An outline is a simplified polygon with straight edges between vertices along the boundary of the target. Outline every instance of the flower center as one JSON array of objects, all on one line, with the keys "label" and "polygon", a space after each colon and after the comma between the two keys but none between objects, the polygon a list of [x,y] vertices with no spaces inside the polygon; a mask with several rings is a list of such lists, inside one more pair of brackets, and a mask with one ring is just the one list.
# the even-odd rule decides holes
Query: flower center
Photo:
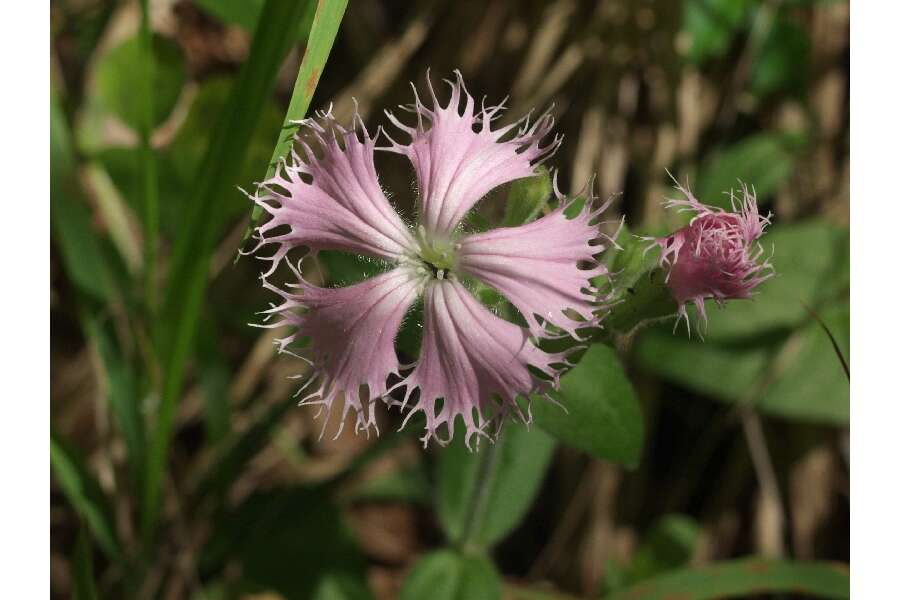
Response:
[{"label": "flower center", "polygon": [[418,261],[431,277],[441,280],[455,267],[457,245],[452,239],[436,238],[428,234],[423,227],[419,226],[416,234],[418,249]]}]

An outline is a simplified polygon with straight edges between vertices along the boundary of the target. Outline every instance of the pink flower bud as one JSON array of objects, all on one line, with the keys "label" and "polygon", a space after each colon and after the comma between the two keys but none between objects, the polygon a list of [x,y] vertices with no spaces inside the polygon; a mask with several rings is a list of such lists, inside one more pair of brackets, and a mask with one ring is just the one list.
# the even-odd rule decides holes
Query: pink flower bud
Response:
[{"label": "pink flower bud", "polygon": [[754,288],[774,275],[774,270],[758,241],[770,221],[771,214],[764,217],[759,214],[754,191],[742,184],[740,198],[731,193],[732,212],[705,205],[695,198],[690,190],[678,184],[677,189],[684,194],[685,199],[669,199],[665,207],[696,212],[689,225],[666,237],[653,239],[654,244],[663,249],[658,264],[667,270],[666,283],[678,305],[679,322],[683,317],[690,328],[686,307],[687,302],[693,302],[699,314],[706,324],[705,299],[710,298],[721,304],[725,300],[750,298]]}]

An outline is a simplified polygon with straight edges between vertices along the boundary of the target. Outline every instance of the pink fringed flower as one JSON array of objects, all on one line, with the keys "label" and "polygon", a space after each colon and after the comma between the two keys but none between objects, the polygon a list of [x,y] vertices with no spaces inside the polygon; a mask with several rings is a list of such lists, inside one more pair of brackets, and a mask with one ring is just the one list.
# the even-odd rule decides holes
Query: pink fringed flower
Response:
[{"label": "pink fringed flower", "polygon": [[711,298],[720,303],[730,299],[746,299],[751,297],[754,288],[774,275],[774,270],[758,241],[770,221],[770,216],[761,216],[758,211],[755,195],[746,185],[742,185],[741,199],[732,194],[732,212],[705,205],[695,198],[689,189],[677,184],[677,188],[686,198],[668,200],[665,207],[696,212],[689,225],[666,237],[653,239],[653,243],[661,248],[660,265],[668,270],[666,283],[678,305],[679,320],[683,317],[690,328],[686,307],[688,301],[693,303],[702,319],[706,323],[705,299]]},{"label": "pink fringed flower", "polygon": [[[415,104],[405,108],[416,115],[415,126],[406,126],[389,112],[389,120],[412,139],[404,145],[386,136],[390,145],[375,147],[380,131],[372,138],[357,115],[350,130],[338,125],[329,112],[300,123],[317,143],[318,153],[298,136],[302,154],[294,152],[290,164],[281,164],[275,176],[262,183],[254,199],[271,217],[256,230],[260,246],[275,244],[267,277],[294,247],[344,250],[378,258],[394,266],[389,272],[348,287],[324,288],[310,284],[293,265],[298,282],[285,291],[264,283],[284,300],[268,312],[281,318],[267,326],[291,325],[294,332],[279,342],[283,351],[295,340],[308,339],[314,375],[307,385],[313,387],[300,403],[319,404],[328,415],[343,397],[342,421],[353,410],[358,430],[375,426],[375,401],[411,408],[406,419],[421,412],[426,420],[424,442],[435,437],[441,444],[452,438],[456,416],[462,416],[468,445],[474,434],[488,436],[487,425],[508,415],[530,421],[515,400],[557,386],[561,367],[568,365],[566,353],[547,353],[536,344],[542,338],[572,334],[599,324],[598,293],[590,279],[607,273],[594,257],[605,249],[596,223],[602,210],[591,193],[575,216],[564,214],[575,202],[562,196],[554,186],[559,206],[531,224],[469,235],[459,227],[465,215],[486,193],[505,183],[535,174],[535,167],[557,151],[561,137],[541,145],[554,124],[550,114],[500,127],[494,125],[503,105],[477,108],[458,72],[447,105],[441,106],[429,81],[431,107],[426,107],[415,93]],[[379,184],[373,159],[376,149],[401,154],[409,158],[417,178],[419,225],[411,230],[389,204]],[[424,329],[420,357],[414,365],[400,366],[394,344],[405,314],[419,296],[424,296]],[[525,328],[505,320],[485,308],[464,285],[464,279],[480,280],[505,295],[525,318]],[[437,437],[440,426],[446,425],[447,438]],[[396,389],[402,401],[389,396]]]}]

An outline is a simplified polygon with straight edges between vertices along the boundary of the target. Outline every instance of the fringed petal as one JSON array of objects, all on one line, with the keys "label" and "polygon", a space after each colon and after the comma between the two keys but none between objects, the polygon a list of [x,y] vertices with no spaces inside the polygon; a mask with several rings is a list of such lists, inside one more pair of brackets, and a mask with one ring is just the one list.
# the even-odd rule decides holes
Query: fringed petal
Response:
[{"label": "fringed petal", "polygon": [[281,319],[264,327],[291,325],[295,331],[278,341],[280,351],[288,351],[289,344],[307,337],[314,371],[314,384],[301,400],[301,404],[319,404],[326,415],[323,431],[337,399],[342,395],[344,400],[341,428],[350,409],[356,413],[356,430],[367,430],[375,424],[375,402],[386,393],[388,375],[399,373],[399,365],[394,345],[402,321],[421,289],[421,276],[409,267],[401,267],[349,287],[323,288],[310,284],[297,274],[300,282],[291,286],[297,292],[280,290],[267,283],[263,285],[283,296],[283,303],[266,312]]},{"label": "fringed petal", "polygon": [[433,106],[426,109],[414,88],[415,104],[407,108],[418,116],[416,127],[405,126],[389,111],[386,116],[399,128],[412,137],[411,142],[405,145],[394,142],[386,149],[407,156],[413,165],[418,183],[421,223],[429,233],[447,236],[478,201],[494,188],[508,182],[535,174],[535,167],[553,154],[561,142],[561,135],[542,147],[541,142],[553,128],[554,120],[548,112],[531,122],[528,116],[516,123],[498,128],[491,128],[503,109],[503,104],[491,107],[482,106],[477,112],[474,99],[465,88],[461,74],[456,70],[456,82],[447,81],[451,88],[451,98],[446,106],[440,106],[429,78],[428,84]]},{"label": "fringed petal", "polygon": [[[455,419],[461,414],[466,428],[466,444],[471,447],[472,436],[490,437],[487,427],[493,420],[499,425],[507,414],[528,424],[531,420],[515,401],[518,396],[545,392],[551,387],[558,386],[559,367],[567,364],[565,354],[550,354],[539,349],[530,341],[527,330],[504,320],[491,313],[455,279],[433,280],[425,291],[424,331],[420,358],[414,370],[396,387],[405,386],[404,408],[418,389],[418,397],[404,424],[417,412],[424,413],[427,431],[422,439],[426,444],[432,437],[442,444],[452,439]],[[441,439],[436,431],[445,423],[447,427],[447,439]],[[546,379],[537,378],[528,367],[543,373]]]},{"label": "fringed petal", "polygon": [[[272,261],[271,274],[291,248],[304,245],[314,251],[322,249],[343,250],[391,260],[396,259],[413,247],[413,239],[406,225],[387,200],[379,184],[373,158],[376,139],[370,137],[360,117],[355,115],[351,129],[340,126],[329,113],[319,113],[318,119],[306,119],[299,122],[301,128],[295,139],[303,152],[293,152],[289,163],[280,163],[273,177],[261,183],[255,196],[250,197],[269,214],[270,218],[257,228],[258,247],[270,244],[277,244],[276,253],[264,259]],[[317,143],[319,156],[301,135],[308,132]]]},{"label": "fringed petal", "polygon": [[552,325],[578,339],[578,330],[597,326],[601,317],[598,312],[604,298],[590,280],[608,274],[607,268],[595,259],[615,238],[600,233],[598,219],[609,203],[596,207],[596,198],[590,192],[579,213],[573,216],[566,215],[575,201],[564,198],[557,191],[559,206],[549,214],[522,226],[496,229],[462,238],[458,255],[458,264],[461,271],[484,282],[504,295],[522,313],[534,337],[547,337],[552,334],[547,326]]}]

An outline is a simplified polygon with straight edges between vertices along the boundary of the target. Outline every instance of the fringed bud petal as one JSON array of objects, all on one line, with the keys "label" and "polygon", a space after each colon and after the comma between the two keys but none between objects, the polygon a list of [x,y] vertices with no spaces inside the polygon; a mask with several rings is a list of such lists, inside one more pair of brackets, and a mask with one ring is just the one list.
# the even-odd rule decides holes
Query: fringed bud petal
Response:
[{"label": "fringed bud petal", "polygon": [[684,194],[684,199],[668,199],[666,207],[696,212],[689,225],[666,237],[652,240],[661,248],[660,265],[668,271],[666,282],[678,305],[679,317],[688,321],[686,303],[692,302],[703,320],[706,322],[705,299],[713,299],[720,303],[730,299],[746,299],[751,297],[754,288],[774,275],[774,270],[758,241],[770,221],[770,216],[760,216],[755,195],[746,185],[742,185],[741,197],[732,196],[732,212],[703,204],[685,187],[678,185],[678,190]]}]

